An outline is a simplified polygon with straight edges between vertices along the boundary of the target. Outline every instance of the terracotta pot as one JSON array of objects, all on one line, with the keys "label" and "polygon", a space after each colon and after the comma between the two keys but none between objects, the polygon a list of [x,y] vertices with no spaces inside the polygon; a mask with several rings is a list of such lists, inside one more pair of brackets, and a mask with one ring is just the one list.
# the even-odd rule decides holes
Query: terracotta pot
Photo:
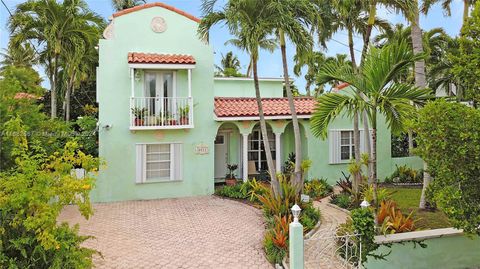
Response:
[{"label": "terracotta pot", "polygon": [[180,119],[180,125],[188,125],[189,123],[189,121],[188,117],[183,117],[181,118]]},{"label": "terracotta pot", "polygon": [[143,126],[144,124],[144,123],[143,119],[135,119],[135,126]]},{"label": "terracotta pot", "polygon": [[237,181],[235,178],[227,178],[226,177],[225,182],[227,186],[232,186],[236,185]]},{"label": "terracotta pot", "polygon": [[174,120],[169,120],[168,122],[170,126],[174,126],[177,125],[177,120],[176,120],[172,119]]}]

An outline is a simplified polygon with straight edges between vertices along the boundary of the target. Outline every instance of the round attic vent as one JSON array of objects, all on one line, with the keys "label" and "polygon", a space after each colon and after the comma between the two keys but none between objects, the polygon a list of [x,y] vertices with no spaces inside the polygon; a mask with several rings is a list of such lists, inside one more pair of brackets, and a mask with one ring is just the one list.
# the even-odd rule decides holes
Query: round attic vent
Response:
[{"label": "round attic vent", "polygon": [[164,18],[160,17],[154,17],[151,22],[151,28],[154,32],[159,33],[163,33],[167,28],[167,24]]}]

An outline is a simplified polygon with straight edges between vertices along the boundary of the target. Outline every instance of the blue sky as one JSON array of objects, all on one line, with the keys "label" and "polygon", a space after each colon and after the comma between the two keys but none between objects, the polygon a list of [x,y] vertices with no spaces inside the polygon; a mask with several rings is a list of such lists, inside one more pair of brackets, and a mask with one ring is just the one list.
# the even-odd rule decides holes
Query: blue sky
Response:
[{"label": "blue sky", "polygon": [[[447,33],[453,36],[458,35],[462,20],[463,0],[454,0],[452,6],[452,15],[449,17],[445,17],[439,5],[435,5],[427,16],[422,16],[420,22],[422,29],[427,30],[438,27],[444,28]],[[226,41],[232,38],[226,29],[221,27],[216,27],[211,31],[210,40],[215,52],[215,62],[219,63],[222,54],[232,51],[237,55],[245,70],[248,64],[248,55],[234,47],[230,45],[225,45]],[[265,52],[261,53],[259,61],[259,75],[262,77],[282,77],[282,69],[280,52],[278,50],[273,53]],[[339,53],[348,54],[348,48],[340,43],[347,44],[347,36],[345,32],[338,32],[327,45],[328,50],[324,51],[327,55],[334,55]],[[164,0],[163,2],[167,4],[172,5],[196,16],[201,17],[201,9],[200,11],[201,0]],[[114,12],[110,0],[86,0],[91,9],[107,19]],[[0,4],[0,48],[6,48],[8,43],[9,37],[7,26],[9,15],[5,7]],[[287,48],[287,55],[289,62],[290,76],[295,77],[295,83],[301,91],[304,91],[305,82],[302,76],[297,78],[292,74],[294,49],[290,44]],[[406,23],[402,16],[396,14],[385,9],[380,9],[378,15],[384,19],[388,19],[392,24],[399,23]],[[15,6],[24,1],[12,0],[3,0],[12,13],[15,9]],[[363,44],[362,40],[358,35],[354,39],[356,50],[361,51]]]}]

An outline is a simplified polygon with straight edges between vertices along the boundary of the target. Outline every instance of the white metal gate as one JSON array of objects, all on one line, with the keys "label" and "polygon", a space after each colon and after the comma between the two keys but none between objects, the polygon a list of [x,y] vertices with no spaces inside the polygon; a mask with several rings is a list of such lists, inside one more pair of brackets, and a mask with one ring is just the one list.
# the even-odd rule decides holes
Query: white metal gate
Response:
[{"label": "white metal gate", "polygon": [[362,246],[359,234],[337,235],[335,229],[324,229],[316,232],[314,236],[304,241],[305,251],[305,268],[312,269],[348,269],[361,268],[361,260]]}]

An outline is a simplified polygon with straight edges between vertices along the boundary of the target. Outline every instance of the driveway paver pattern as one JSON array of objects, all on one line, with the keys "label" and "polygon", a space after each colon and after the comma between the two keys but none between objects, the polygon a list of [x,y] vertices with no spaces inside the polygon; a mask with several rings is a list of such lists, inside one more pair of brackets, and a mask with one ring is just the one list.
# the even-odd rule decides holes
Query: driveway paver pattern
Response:
[{"label": "driveway paver pattern", "polygon": [[86,235],[92,235],[96,238],[88,240],[84,245],[100,251],[104,257],[94,256],[95,268],[113,268],[117,269],[146,268],[273,268],[271,264],[266,260],[262,245],[264,230],[263,218],[260,210],[242,203],[212,196],[198,197],[93,204],[95,214],[87,221],[78,212],[77,208],[70,206],[65,209],[60,216],[59,221],[67,221],[72,224],[80,223],[80,233]]}]

